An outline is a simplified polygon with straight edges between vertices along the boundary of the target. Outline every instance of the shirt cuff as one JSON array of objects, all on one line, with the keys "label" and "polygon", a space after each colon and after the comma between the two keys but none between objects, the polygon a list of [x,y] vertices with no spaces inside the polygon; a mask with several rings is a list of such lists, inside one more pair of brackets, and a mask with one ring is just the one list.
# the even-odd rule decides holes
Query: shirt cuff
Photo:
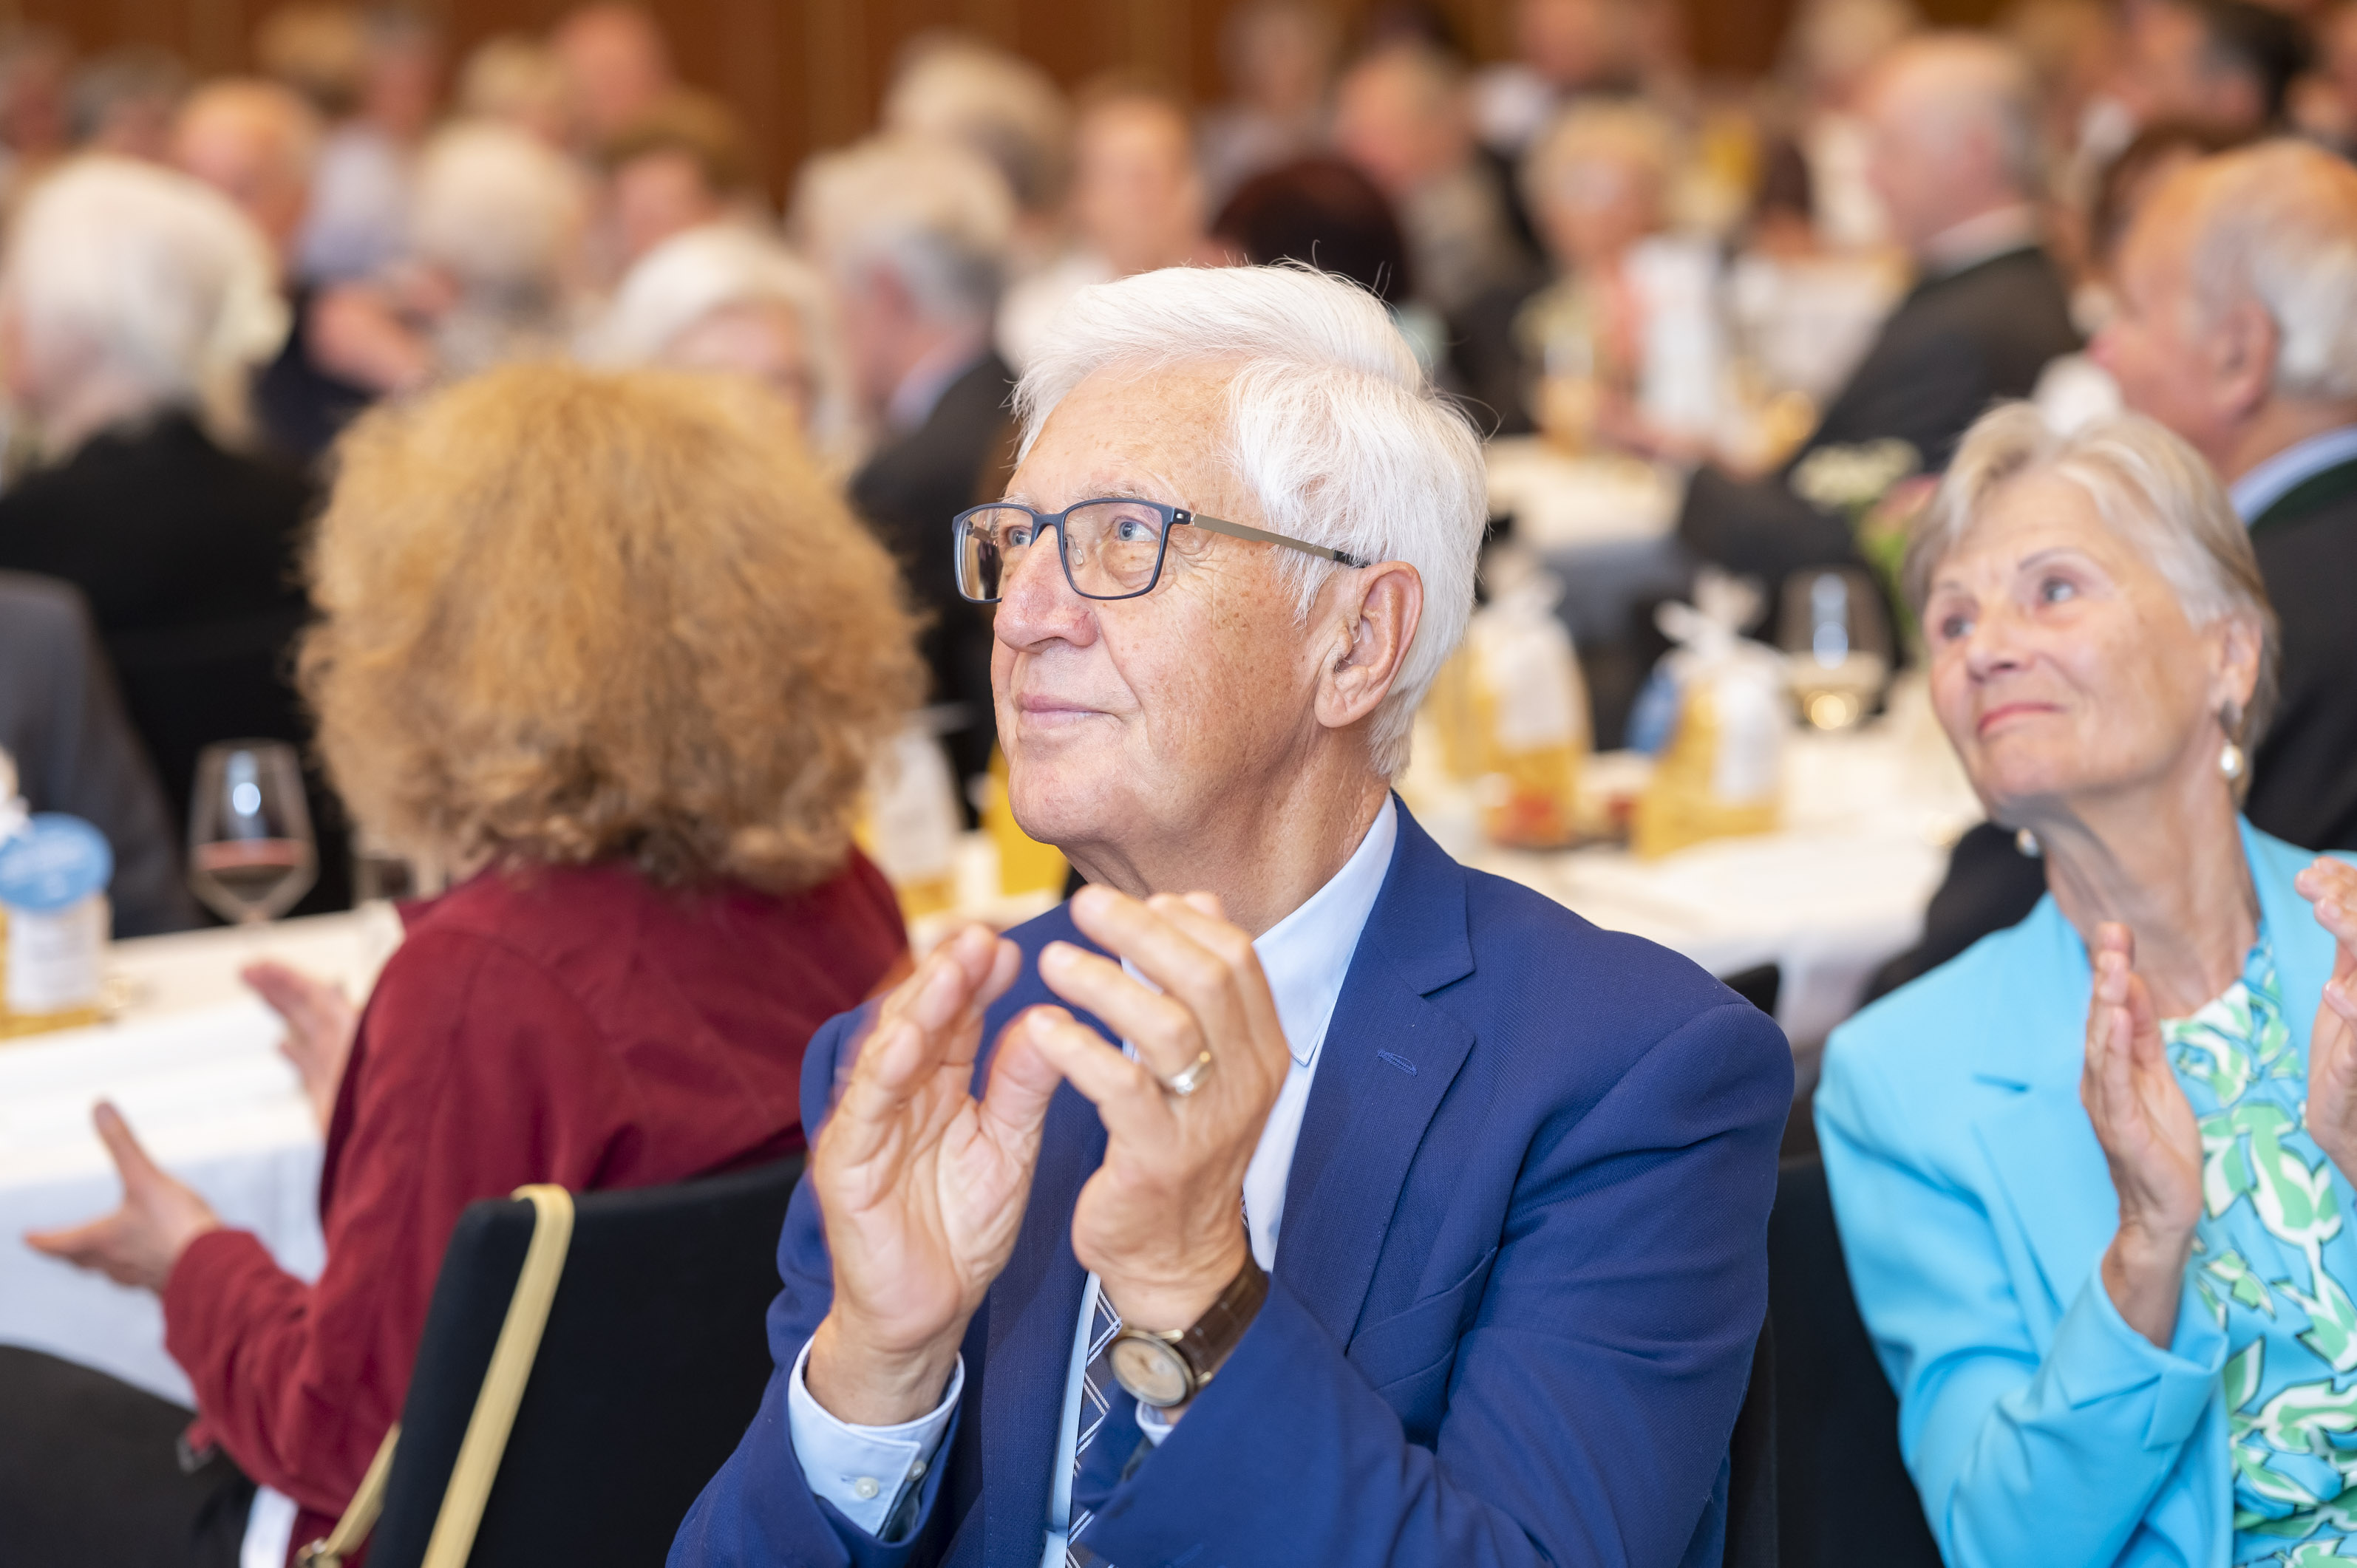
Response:
[{"label": "shirt cuff", "polygon": [[1165,1418],[1160,1409],[1139,1402],[1136,1408],[1135,1417],[1140,1429],[1147,1443],[1157,1448],[1175,1428],[1177,1422]]},{"label": "shirt cuff", "polygon": [[807,1390],[804,1371],[811,1347],[807,1341],[793,1364],[788,1386],[789,1429],[793,1448],[812,1493],[828,1502],[859,1529],[883,1541],[906,1491],[923,1478],[957,1407],[963,1382],[963,1358],[959,1358],[942,1400],[933,1411],[911,1421],[890,1426],[860,1426],[844,1423],[819,1404]]}]

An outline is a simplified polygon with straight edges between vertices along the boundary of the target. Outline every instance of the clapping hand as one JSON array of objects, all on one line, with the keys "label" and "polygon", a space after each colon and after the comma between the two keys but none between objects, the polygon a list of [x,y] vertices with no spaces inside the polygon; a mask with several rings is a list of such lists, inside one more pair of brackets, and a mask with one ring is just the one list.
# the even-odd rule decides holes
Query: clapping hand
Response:
[{"label": "clapping hand", "polygon": [[856,1424],[889,1425],[920,1416],[941,1400],[969,1319],[1011,1253],[1026,1206],[1056,1073],[1034,1049],[1023,1018],[1004,1031],[981,1100],[971,1090],[985,1011],[1016,978],[1021,957],[1015,945],[974,926],[943,942],[886,999],[811,1154],[810,1176],[821,1205],[835,1287],[832,1308],[813,1337],[804,1377],[813,1398],[838,1418]]},{"label": "clapping hand", "polygon": [[2322,856],[2299,875],[2295,886],[2312,904],[2316,919],[2336,939],[2333,969],[2313,1022],[2309,1051],[2307,1125],[2313,1138],[2345,1177],[2357,1181],[2357,868],[2336,859]]},{"label": "clapping hand", "polygon": [[124,1187],[123,1205],[112,1214],[75,1228],[27,1235],[31,1248],[82,1268],[99,1271],[119,1283],[161,1292],[180,1255],[196,1238],[221,1225],[202,1197],[154,1164],[112,1103],[101,1102],[92,1115],[96,1129],[118,1169]]},{"label": "clapping hand", "polygon": [[[1138,900],[1099,886],[1077,893],[1070,907],[1078,928],[1106,950],[1128,961],[1161,991],[1134,980],[1118,962],[1071,944],[1052,943],[1039,954],[1040,977],[1053,992],[1094,1015],[1135,1047],[1134,1061],[1060,1008],[1034,1008],[1025,1019],[1040,1055],[1096,1104],[1109,1134],[1104,1161],[1080,1193],[1071,1230],[1077,1257],[1098,1274],[1124,1321],[1147,1329],[1184,1329],[1200,1316],[1243,1268],[1248,1246],[1240,1209],[1243,1179],[1289,1066],[1288,1049],[1269,988],[1246,932],[1224,920],[1218,900],[1208,893]],[[1193,1092],[1174,1093],[1173,1079]]]},{"label": "clapping hand", "polygon": [[2201,1144],[2196,1119],[2168,1059],[2149,990],[2134,969],[2134,938],[2126,926],[2110,922],[2099,927],[2093,955],[2094,971],[2081,1094],[2108,1163],[2119,1206],[2119,1228],[2102,1264],[2105,1287],[2125,1320],[2164,1350],[2173,1338],[2185,1268],[2201,1206]]},{"label": "clapping hand", "polygon": [[278,1049],[295,1067],[318,1124],[324,1132],[331,1117],[358,1026],[358,1012],[339,985],[311,977],[277,961],[259,961],[241,970],[241,978],[281,1017],[286,1030]]}]

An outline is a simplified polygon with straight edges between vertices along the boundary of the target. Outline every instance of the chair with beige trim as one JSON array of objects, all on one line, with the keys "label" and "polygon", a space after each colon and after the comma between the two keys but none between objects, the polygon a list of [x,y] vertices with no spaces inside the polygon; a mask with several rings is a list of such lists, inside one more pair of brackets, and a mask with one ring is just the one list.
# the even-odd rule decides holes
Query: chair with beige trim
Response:
[{"label": "chair with beige trim", "polygon": [[668,1187],[574,1195],[545,1186],[470,1206],[455,1229],[436,1287],[403,1412],[343,1520],[299,1561],[336,1568],[366,1543],[368,1568],[466,1568],[466,1564],[565,1563],[567,1568],[634,1567],[663,1561],[681,1517],[742,1435],[772,1370],[763,1317],[779,1287],[775,1248],[801,1160]]}]

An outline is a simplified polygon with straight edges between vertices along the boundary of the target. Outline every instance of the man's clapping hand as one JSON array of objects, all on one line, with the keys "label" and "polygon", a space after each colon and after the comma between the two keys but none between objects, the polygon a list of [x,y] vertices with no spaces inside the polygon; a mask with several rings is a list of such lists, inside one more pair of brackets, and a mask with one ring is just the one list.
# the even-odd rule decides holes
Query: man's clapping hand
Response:
[{"label": "man's clapping hand", "polygon": [[975,926],[942,943],[887,1000],[811,1153],[810,1176],[822,1208],[835,1289],[832,1308],[813,1337],[805,1376],[812,1397],[841,1420],[863,1425],[894,1425],[922,1414],[941,1401],[968,1321],[1011,1252],[1024,1213],[1056,1072],[1032,1047],[1021,1019],[1004,1032],[981,1100],[971,1091],[985,1010],[1013,983],[1021,958],[1016,945]]},{"label": "man's clapping hand", "polygon": [[[1071,1230],[1079,1261],[1100,1275],[1109,1298],[1126,1322],[1149,1330],[1184,1329],[1197,1321],[1243,1267],[1248,1245],[1241,1213],[1242,1182],[1289,1067],[1289,1054],[1273,998],[1247,933],[1224,919],[1219,901],[1206,893],[1138,900],[1103,886],[1076,894],[1071,910],[1080,929],[1105,950],[1126,959],[1161,991],[1141,983],[1112,960],[1064,942],[1049,944],[1039,959],[1042,981],[1061,997],[1093,1014],[1135,1048],[1135,1061],[1060,1008],[1032,1008],[1024,1020],[1037,1050],[1096,1105],[1109,1134],[1104,1162],[1081,1192]],[[1209,1051],[1210,1069],[1194,1092],[1180,1098],[1165,1086]]]}]

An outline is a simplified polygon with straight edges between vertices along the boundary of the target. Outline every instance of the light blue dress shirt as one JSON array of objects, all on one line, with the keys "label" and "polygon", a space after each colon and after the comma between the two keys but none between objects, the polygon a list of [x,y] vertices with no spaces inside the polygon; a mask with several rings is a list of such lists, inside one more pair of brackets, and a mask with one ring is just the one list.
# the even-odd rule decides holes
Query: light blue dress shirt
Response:
[{"label": "light blue dress shirt", "polygon": [[[1254,942],[1293,1060],[1244,1176],[1243,1201],[1252,1251],[1264,1270],[1274,1267],[1289,1173],[1323,1040],[1359,940],[1391,865],[1398,833],[1396,803],[1388,797],[1351,858],[1316,894]],[[795,1362],[788,1385],[789,1425],[795,1452],[809,1487],[859,1528],[881,1539],[906,1495],[922,1479],[956,1409],[964,1380],[962,1357],[938,1407],[914,1421],[889,1427],[861,1427],[844,1423],[821,1407],[805,1387],[806,1344]],[[1075,1341],[1062,1403],[1056,1474],[1042,1564],[1061,1568],[1087,1333],[1100,1283],[1091,1273],[1075,1325]],[[1148,1441],[1158,1443],[1171,1428],[1141,1406],[1138,1422]]]},{"label": "light blue dress shirt", "polygon": [[2247,525],[2298,485],[2317,474],[2357,457],[2357,425],[2349,425],[2304,439],[2257,464],[2234,481],[2230,488],[2230,500],[2240,519]]}]

